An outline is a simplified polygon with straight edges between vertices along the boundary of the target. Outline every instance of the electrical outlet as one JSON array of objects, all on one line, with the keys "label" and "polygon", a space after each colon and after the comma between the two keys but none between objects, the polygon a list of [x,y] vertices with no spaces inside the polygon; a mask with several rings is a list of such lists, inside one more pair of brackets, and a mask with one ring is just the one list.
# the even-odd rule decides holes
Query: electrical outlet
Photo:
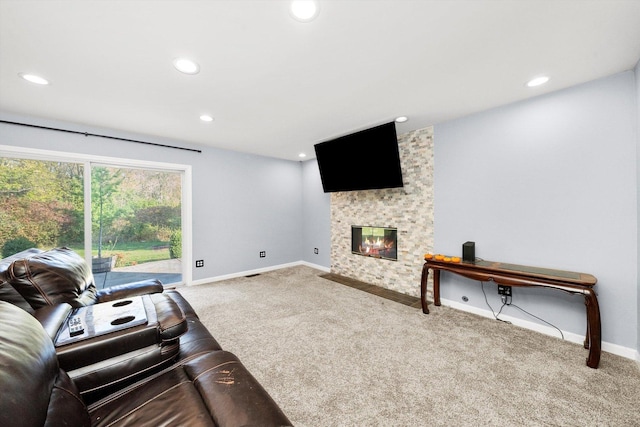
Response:
[{"label": "electrical outlet", "polygon": [[204,260],[196,260],[196,264],[195,262],[196,268],[203,267],[204,265]]},{"label": "electrical outlet", "polygon": [[498,285],[498,294],[501,295],[508,296],[512,296],[512,287],[510,286]]},{"label": "electrical outlet", "polygon": [[262,258],[266,257],[266,251],[260,251],[259,255],[261,259]]},{"label": "electrical outlet", "polygon": [[318,254],[319,252],[318,248],[314,248],[314,254]]}]

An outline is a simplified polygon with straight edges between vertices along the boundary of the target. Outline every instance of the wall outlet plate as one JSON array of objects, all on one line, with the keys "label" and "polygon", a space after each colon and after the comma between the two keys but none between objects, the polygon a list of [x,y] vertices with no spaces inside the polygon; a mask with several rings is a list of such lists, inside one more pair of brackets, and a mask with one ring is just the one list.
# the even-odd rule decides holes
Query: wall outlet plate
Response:
[{"label": "wall outlet plate", "polygon": [[499,295],[512,296],[512,286],[498,285],[498,293]]}]

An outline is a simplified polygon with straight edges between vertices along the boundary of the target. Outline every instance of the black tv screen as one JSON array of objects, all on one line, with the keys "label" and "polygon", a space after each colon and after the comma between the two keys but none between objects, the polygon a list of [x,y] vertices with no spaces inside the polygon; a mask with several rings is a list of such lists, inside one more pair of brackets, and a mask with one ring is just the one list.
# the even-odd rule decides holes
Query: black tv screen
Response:
[{"label": "black tv screen", "polygon": [[314,145],[324,192],[335,192],[403,187],[402,175],[395,124],[392,122]]}]

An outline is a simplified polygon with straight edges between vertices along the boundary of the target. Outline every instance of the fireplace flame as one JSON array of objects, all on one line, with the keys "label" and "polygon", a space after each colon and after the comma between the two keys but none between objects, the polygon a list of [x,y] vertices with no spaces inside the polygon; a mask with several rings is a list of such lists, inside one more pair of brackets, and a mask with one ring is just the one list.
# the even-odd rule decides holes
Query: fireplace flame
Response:
[{"label": "fireplace flame", "polygon": [[[368,234],[363,233],[358,236],[352,232],[352,241],[353,253],[359,253],[363,255],[374,257],[392,259],[397,260],[396,246],[396,238],[395,231],[387,233],[387,231],[382,235],[375,229],[376,233]],[[357,242],[354,240],[356,236],[361,239],[359,245],[355,246]]]},{"label": "fireplace flame", "polygon": [[391,241],[385,244],[385,240],[379,237],[373,240],[373,236],[371,239],[367,238],[364,240],[360,251],[368,254],[372,253],[376,254],[382,249],[391,249],[395,245]]}]

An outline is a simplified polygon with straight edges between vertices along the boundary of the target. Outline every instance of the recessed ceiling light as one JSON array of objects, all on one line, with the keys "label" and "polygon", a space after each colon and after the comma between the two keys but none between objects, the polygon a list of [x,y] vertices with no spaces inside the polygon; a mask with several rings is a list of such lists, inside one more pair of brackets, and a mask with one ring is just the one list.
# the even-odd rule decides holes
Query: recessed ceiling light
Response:
[{"label": "recessed ceiling light", "polygon": [[45,79],[44,78],[33,74],[23,73],[19,73],[19,76],[25,80],[30,81],[28,82],[34,83],[40,85],[48,85],[49,81]]},{"label": "recessed ceiling light", "polygon": [[293,18],[301,22],[309,22],[316,18],[319,12],[319,4],[317,0],[295,0],[291,2],[290,8],[290,12]]},{"label": "recessed ceiling light", "polygon": [[193,61],[185,58],[176,58],[173,62],[175,68],[179,71],[186,74],[197,74],[199,71],[199,65]]},{"label": "recessed ceiling light", "polygon": [[208,115],[201,115],[199,119],[205,122],[212,122],[214,120],[213,117],[212,117]]},{"label": "recessed ceiling light", "polygon": [[395,119],[396,124],[397,123],[403,123],[407,121],[408,121],[408,117],[404,116],[400,116]]},{"label": "recessed ceiling light", "polygon": [[306,154],[305,153],[301,153],[298,155],[301,159],[302,158],[306,157]]},{"label": "recessed ceiling light", "polygon": [[534,78],[526,83],[527,88],[528,87],[534,87],[542,85],[548,82],[550,77],[546,76],[540,76],[535,78]]}]

